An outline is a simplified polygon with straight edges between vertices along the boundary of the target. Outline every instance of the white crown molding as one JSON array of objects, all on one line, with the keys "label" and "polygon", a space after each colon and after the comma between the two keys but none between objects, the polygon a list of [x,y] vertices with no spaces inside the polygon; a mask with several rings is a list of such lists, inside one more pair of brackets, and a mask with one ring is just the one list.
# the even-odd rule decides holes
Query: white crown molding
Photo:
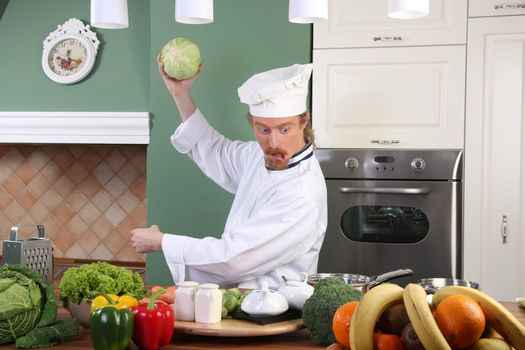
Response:
[{"label": "white crown molding", "polygon": [[65,144],[149,144],[149,112],[29,112],[19,111],[7,112],[0,112],[0,143],[42,143]]}]

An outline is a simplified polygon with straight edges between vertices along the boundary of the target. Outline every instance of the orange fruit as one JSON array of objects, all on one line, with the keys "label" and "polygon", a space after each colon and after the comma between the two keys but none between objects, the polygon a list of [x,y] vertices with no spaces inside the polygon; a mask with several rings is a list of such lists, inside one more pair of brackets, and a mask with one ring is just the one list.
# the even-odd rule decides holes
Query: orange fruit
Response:
[{"label": "orange fruit", "polygon": [[435,310],[434,316],[437,324],[450,346],[457,349],[464,349],[469,347],[475,343],[481,336],[485,328],[486,322],[485,316],[479,304],[474,300],[466,296],[460,295],[453,295],[446,298],[438,304]]},{"label": "orange fruit", "polygon": [[336,311],[333,318],[332,329],[335,337],[338,342],[343,346],[350,349],[350,342],[349,335],[351,318],[358,304],[358,301],[351,301],[340,306]]},{"label": "orange fruit", "polygon": [[403,350],[405,349],[400,336],[394,334],[378,333],[373,333],[373,350]]}]

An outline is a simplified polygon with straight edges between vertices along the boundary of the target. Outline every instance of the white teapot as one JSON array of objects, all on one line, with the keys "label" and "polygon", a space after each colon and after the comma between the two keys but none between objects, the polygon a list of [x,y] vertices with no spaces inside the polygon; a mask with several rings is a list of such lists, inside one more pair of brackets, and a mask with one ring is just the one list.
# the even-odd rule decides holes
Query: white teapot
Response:
[{"label": "white teapot", "polygon": [[262,288],[260,289],[251,291],[244,299],[241,305],[241,309],[248,314],[256,316],[271,316],[281,314],[288,310],[289,307],[286,298],[277,291],[269,289],[267,281],[263,281],[261,284]]},{"label": "white teapot", "polygon": [[304,279],[301,281],[290,281],[286,280],[286,285],[280,287],[278,291],[285,297],[290,307],[298,310],[302,310],[304,304],[307,299],[312,295],[314,291],[314,287],[307,284],[307,273],[302,273],[300,274]]}]

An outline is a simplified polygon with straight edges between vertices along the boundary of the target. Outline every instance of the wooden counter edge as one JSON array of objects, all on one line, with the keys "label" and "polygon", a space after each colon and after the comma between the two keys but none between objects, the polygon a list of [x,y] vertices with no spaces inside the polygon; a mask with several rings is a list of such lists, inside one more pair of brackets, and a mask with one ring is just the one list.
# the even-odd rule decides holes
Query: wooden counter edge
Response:
[{"label": "wooden counter edge", "polygon": [[[205,336],[177,333],[175,333],[171,343],[162,349],[170,350],[175,349],[200,350],[209,349],[228,349],[247,350],[251,349],[288,350],[311,349],[325,349],[327,346],[320,346],[313,343],[306,329],[302,329],[293,332],[284,334],[267,336],[249,337],[227,337]],[[93,349],[89,330],[82,328],[79,336],[64,344],[53,347],[40,349],[55,349],[82,350]],[[501,302],[521,323],[525,325],[525,309],[521,307],[515,302]],[[70,319],[69,312],[61,306],[61,302],[59,301],[58,319]],[[0,350],[16,349],[14,344],[0,345]],[[133,344],[127,349],[132,350],[139,350]]]}]

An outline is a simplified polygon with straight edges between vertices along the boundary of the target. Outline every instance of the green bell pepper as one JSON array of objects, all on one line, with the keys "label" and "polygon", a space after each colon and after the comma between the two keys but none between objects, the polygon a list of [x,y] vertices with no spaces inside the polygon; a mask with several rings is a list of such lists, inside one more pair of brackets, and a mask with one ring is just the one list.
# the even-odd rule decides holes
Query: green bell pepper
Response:
[{"label": "green bell pepper", "polygon": [[123,308],[119,309],[115,306],[115,302],[111,297],[104,295],[109,301],[108,306],[103,307],[91,313],[90,320],[90,329],[93,346],[95,350],[122,350],[126,349],[133,335],[133,323],[134,313],[128,308]]}]

